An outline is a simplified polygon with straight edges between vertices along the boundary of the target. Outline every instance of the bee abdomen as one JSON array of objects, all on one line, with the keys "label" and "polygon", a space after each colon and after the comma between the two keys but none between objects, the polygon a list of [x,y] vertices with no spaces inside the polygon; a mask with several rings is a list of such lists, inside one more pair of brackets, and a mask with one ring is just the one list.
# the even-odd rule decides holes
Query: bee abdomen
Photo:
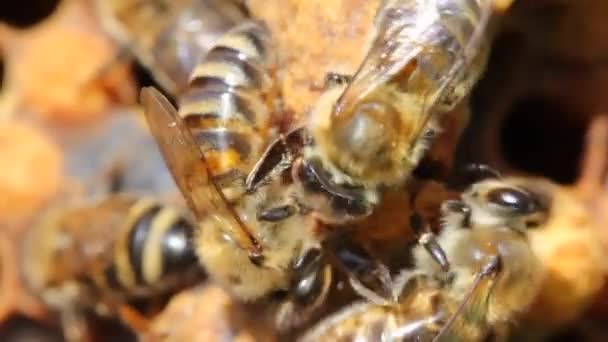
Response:
[{"label": "bee abdomen", "polygon": [[130,212],[124,227],[115,249],[113,262],[104,272],[104,284],[112,290],[122,290],[147,289],[152,290],[168,286],[176,281],[178,277],[200,267],[191,242],[194,226],[174,210],[148,201],[140,201],[134,205]]},{"label": "bee abdomen", "polygon": [[[263,89],[267,84],[268,80],[263,70],[264,61],[259,60],[255,57],[249,57],[244,53],[232,47],[216,46],[208,53],[203,62],[196,67],[191,76],[190,83],[190,87],[212,88],[216,86],[226,85],[230,87],[255,88]],[[217,82],[218,79],[223,82]]]},{"label": "bee abdomen", "polygon": [[447,1],[443,1],[438,3],[438,9],[443,25],[457,40],[463,48],[467,43],[473,32],[481,19],[482,7],[489,0],[451,0]]},{"label": "bee abdomen", "polygon": [[179,114],[191,131],[209,160],[215,175],[220,175],[240,166],[246,169],[251,164],[255,162],[255,158],[263,148],[263,137],[267,130],[271,119],[271,106],[268,102],[271,98],[268,93],[272,87],[267,57],[269,34],[267,29],[261,22],[247,21],[238,25],[219,38],[215,45],[192,72],[188,89],[180,99]]}]

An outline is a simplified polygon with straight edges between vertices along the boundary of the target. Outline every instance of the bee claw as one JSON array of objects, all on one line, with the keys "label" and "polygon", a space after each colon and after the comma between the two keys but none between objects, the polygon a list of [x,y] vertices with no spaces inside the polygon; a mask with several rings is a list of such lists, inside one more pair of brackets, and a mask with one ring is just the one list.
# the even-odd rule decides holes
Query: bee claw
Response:
[{"label": "bee claw", "polygon": [[437,236],[433,233],[420,215],[415,213],[410,216],[410,226],[416,235],[419,244],[424,247],[433,259],[441,268],[445,272],[449,271],[450,267],[449,261],[445,252],[437,240]]}]

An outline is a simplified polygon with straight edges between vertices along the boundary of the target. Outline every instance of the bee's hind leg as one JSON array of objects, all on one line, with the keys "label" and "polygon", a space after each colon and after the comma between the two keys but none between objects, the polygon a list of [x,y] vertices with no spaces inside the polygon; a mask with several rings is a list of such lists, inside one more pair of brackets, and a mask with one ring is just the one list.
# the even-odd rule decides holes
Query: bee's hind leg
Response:
[{"label": "bee's hind leg", "polygon": [[351,241],[348,237],[341,236],[333,240],[331,251],[338,267],[348,275],[349,282],[354,291],[361,296],[372,302],[382,305],[387,305],[395,301],[392,277],[387,266],[377,259],[372,256],[365,248]]}]

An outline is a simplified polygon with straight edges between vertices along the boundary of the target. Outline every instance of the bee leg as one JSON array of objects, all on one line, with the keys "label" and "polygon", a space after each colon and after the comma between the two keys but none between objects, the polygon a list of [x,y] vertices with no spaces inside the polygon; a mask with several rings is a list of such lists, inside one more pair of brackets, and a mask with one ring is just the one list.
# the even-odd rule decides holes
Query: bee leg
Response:
[{"label": "bee leg", "polygon": [[281,175],[281,173],[291,167],[295,160],[297,155],[301,155],[301,151],[305,145],[310,143],[308,140],[309,138],[302,125],[284,134],[280,134],[266,149],[256,163],[248,175],[245,182],[246,192],[251,193],[260,186],[268,183]]},{"label": "bee leg", "polygon": [[315,247],[308,250],[293,264],[293,275],[288,292],[288,297],[278,308],[275,320],[275,325],[279,331],[284,331],[296,327],[306,322],[312,315],[325,301],[331,287],[332,279],[332,270],[330,266],[324,262],[320,249]]},{"label": "bee leg", "polygon": [[[354,291],[359,295],[373,303],[380,305],[389,305],[395,301],[392,281],[389,270],[385,265],[378,263],[370,275],[363,276],[359,275],[357,276],[349,275],[349,282]],[[372,288],[378,288],[381,290],[372,290]],[[381,291],[381,295],[377,294]]]},{"label": "bee leg", "polygon": [[459,221],[458,227],[470,228],[470,221],[471,211],[470,207],[463,202],[458,200],[447,200],[442,204],[441,209],[442,217],[449,218],[457,216]]},{"label": "bee leg", "polygon": [[253,193],[257,188],[270,182],[275,178],[279,176],[281,172],[285,170],[290,166],[294,159],[287,145],[285,135],[281,135],[271,143],[260,157],[251,171],[247,176],[245,183],[247,193]]},{"label": "bee leg", "polygon": [[421,279],[428,278],[429,274],[425,271],[419,269],[405,268],[400,271],[398,275],[397,274],[394,281],[393,290],[393,297],[398,301],[400,296],[410,281],[415,281]]},{"label": "bee leg", "polygon": [[472,184],[485,179],[497,178],[501,178],[500,173],[496,170],[485,164],[471,163],[464,166],[456,168],[450,175],[446,183],[448,188],[458,190],[462,190]]},{"label": "bee leg", "polygon": [[389,270],[385,265],[374,258],[362,247],[346,238],[341,236],[335,241],[339,241],[329,250],[332,250],[336,260],[336,264],[348,275],[350,285],[356,293],[376,304],[386,305],[394,301],[393,281]]},{"label": "bee leg", "polygon": [[[445,337],[449,338],[456,334],[453,330],[457,326],[455,323],[457,318],[465,311],[468,304],[473,308],[479,307],[483,308],[484,304],[487,300],[488,293],[491,289],[494,277],[501,271],[502,266],[502,262],[499,255],[491,255],[486,261],[476,275],[471,286],[454,312],[440,330],[437,335],[433,338],[432,342],[439,342]],[[491,281],[489,283],[484,284],[484,281]]]},{"label": "bee leg", "polygon": [[415,213],[410,216],[410,226],[417,237],[418,243],[423,246],[433,259],[441,268],[445,272],[449,271],[450,267],[449,261],[443,249],[438,243],[436,234],[431,231],[428,225],[419,214]]}]

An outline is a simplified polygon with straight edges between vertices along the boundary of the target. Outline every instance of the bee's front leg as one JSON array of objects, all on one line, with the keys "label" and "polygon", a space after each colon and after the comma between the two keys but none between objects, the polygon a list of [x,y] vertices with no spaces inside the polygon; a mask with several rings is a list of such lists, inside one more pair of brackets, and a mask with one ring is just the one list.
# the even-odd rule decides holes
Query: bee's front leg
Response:
[{"label": "bee's front leg", "polygon": [[345,236],[341,236],[333,239],[331,248],[336,264],[342,271],[348,275],[349,283],[355,292],[366,299],[377,304],[386,305],[395,302],[393,281],[388,267],[378,260],[365,249]]},{"label": "bee's front leg", "polygon": [[275,325],[279,331],[286,331],[292,328],[300,326],[310,319],[313,315],[322,305],[326,299],[332,284],[332,269],[330,265],[326,263],[320,248],[315,246],[307,249],[304,253],[295,260],[292,266],[292,276],[286,298],[279,306],[275,320]]}]

